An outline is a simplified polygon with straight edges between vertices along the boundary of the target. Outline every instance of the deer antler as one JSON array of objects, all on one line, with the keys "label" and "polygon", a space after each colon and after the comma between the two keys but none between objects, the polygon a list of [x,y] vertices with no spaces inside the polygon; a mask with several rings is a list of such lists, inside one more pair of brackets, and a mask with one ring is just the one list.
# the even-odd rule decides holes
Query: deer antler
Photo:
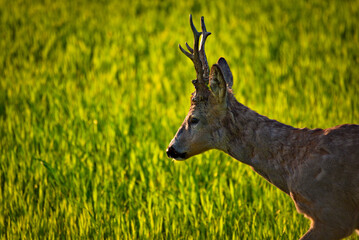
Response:
[{"label": "deer antler", "polygon": [[[189,51],[189,53],[185,50],[179,45],[180,50],[189,58],[193,61],[197,75],[197,79],[198,83],[203,83],[207,86],[209,79],[209,68],[204,48],[206,39],[211,33],[206,31],[206,27],[204,22],[204,18],[202,15],[201,20],[201,24],[202,32],[198,32],[193,23],[192,19],[192,15],[190,15],[190,24],[194,37],[194,48],[192,49],[186,42],[186,46]],[[203,34],[201,42],[199,47],[199,41],[201,34]]]}]

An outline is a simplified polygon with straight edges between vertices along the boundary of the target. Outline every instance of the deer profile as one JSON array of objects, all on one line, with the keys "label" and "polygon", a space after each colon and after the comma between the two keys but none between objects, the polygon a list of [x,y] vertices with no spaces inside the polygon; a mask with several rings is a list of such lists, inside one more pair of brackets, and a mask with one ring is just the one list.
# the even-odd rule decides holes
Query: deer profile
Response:
[{"label": "deer profile", "polygon": [[301,239],[340,239],[351,235],[353,231],[359,229],[359,125],[347,124],[325,129],[299,129],[268,118],[259,114],[238,102],[232,93],[233,77],[229,66],[224,58],[219,58],[216,64],[209,68],[205,52],[205,41],[211,33],[207,32],[203,16],[201,20],[202,33],[197,31],[190,16],[190,24],[194,37],[194,45],[193,49],[186,43],[187,51],[180,46],[180,50],[193,61],[197,76],[196,80],[192,81],[196,91],[192,94],[190,109],[181,126],[167,148],[168,157],[178,160],[184,160],[211,149],[217,149],[250,166],[268,181],[290,196],[294,202],[297,210],[311,220],[311,227]]}]

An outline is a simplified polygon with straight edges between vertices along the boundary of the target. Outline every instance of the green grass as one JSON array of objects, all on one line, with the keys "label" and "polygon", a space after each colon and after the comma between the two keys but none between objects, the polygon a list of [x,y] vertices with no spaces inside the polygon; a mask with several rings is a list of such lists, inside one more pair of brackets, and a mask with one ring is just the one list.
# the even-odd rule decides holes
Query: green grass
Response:
[{"label": "green grass", "polygon": [[[296,127],[324,128],[344,123],[359,123],[359,1],[353,1],[264,1],[148,1],[12,1],[0,0],[0,235],[2,239],[58,238],[170,239],[297,239],[309,228],[309,221],[297,213],[290,198],[257,175],[247,166],[217,151],[211,151],[183,162],[173,162],[166,157],[165,149],[188,111],[190,94],[194,90],[190,80],[195,78],[194,66],[179,50],[177,44],[193,41],[187,18],[191,12],[198,27],[200,16],[205,16],[207,28],[212,34],[207,41],[206,48],[209,63],[213,64],[221,55],[227,59],[234,75],[234,91],[238,100],[260,113]],[[359,239],[354,234],[350,239]]]}]

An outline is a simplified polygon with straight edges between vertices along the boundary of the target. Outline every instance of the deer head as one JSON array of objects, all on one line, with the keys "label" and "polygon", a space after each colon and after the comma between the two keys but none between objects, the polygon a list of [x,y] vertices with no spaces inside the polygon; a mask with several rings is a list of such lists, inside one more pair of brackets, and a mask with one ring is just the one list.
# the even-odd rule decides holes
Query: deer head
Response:
[{"label": "deer head", "polygon": [[[197,79],[192,81],[196,91],[192,95],[191,102],[191,106],[189,111],[181,126],[167,148],[167,153],[168,157],[178,160],[182,160],[203,152],[214,148],[221,149],[220,145],[223,140],[225,130],[223,126],[226,118],[228,118],[227,104],[228,98],[232,93],[231,89],[233,84],[233,79],[232,74],[228,65],[224,58],[220,58],[217,63],[212,66],[210,71],[207,60],[204,46],[207,38],[211,33],[207,32],[203,16],[201,19],[201,24],[202,32],[198,32],[195,27],[192,20],[192,16],[190,14],[190,24],[194,37],[194,46],[193,50],[186,42],[187,52],[179,45],[180,50],[193,61],[197,76]],[[202,34],[202,38],[199,46],[199,41]]]}]

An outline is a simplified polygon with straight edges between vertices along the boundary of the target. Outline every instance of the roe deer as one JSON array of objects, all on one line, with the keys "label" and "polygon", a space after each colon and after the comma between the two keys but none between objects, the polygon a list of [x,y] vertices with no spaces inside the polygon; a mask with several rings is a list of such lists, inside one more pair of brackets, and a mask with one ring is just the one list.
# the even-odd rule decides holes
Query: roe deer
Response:
[{"label": "roe deer", "polygon": [[[181,51],[193,61],[198,79],[192,81],[196,91],[192,94],[190,109],[180,128],[170,143],[167,152],[168,157],[178,160],[183,160],[210,149],[217,149],[250,166],[268,181],[289,195],[294,202],[297,210],[311,220],[311,225],[308,231],[301,239],[339,239],[351,235],[355,229],[359,230],[359,125],[349,124],[342,125],[327,129],[299,129],[268,118],[259,114],[238,102],[232,93],[233,77],[229,67],[224,58],[220,58],[210,69],[207,62],[204,47],[206,39],[210,34],[206,29],[203,17],[201,19],[202,32],[198,32],[194,26],[190,14],[190,23],[194,36],[194,45],[193,49],[186,43],[189,53],[180,46]],[[199,45],[200,34],[202,39]]]}]

